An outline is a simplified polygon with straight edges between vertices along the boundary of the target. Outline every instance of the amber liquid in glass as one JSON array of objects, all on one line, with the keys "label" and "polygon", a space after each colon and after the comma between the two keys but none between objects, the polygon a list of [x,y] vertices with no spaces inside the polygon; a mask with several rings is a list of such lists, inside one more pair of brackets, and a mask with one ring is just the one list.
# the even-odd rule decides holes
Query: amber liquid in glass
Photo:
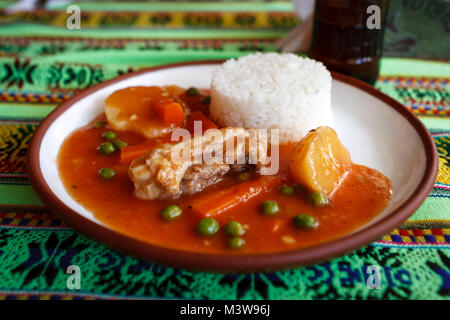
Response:
[{"label": "amber liquid in glass", "polygon": [[[378,78],[384,31],[384,22],[388,4],[388,0],[317,0],[315,10],[314,16],[313,39],[309,56],[315,59],[321,61],[331,70],[340,72],[357,78],[373,85]],[[367,13],[367,8],[371,5],[378,5],[380,9],[380,13],[381,29],[369,29],[367,26],[367,20],[373,13]]]}]

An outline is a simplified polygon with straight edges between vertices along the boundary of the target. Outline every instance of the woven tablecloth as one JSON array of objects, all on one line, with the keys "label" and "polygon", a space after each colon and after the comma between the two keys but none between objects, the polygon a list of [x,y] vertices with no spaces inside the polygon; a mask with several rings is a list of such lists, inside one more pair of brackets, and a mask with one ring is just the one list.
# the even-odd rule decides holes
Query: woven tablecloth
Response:
[{"label": "woven tablecloth", "polygon": [[[432,192],[417,212],[401,226],[372,244],[342,257],[312,266],[279,272],[240,275],[191,272],[150,263],[115,251],[70,228],[42,205],[29,183],[25,167],[28,144],[40,121],[59,104],[83,89],[119,75],[145,67],[181,61],[235,57],[258,51],[275,51],[274,41],[300,22],[289,3],[282,1],[252,1],[239,5],[227,1],[220,3],[197,3],[191,4],[147,2],[125,3],[118,2],[82,3],[82,30],[69,30],[65,27],[67,15],[63,6],[46,11],[8,13],[0,10],[0,299],[81,299],[124,298],[265,299],[446,299],[450,296],[450,63],[383,57],[381,74],[376,87],[411,109],[425,124],[434,137],[439,153],[439,173]],[[79,265],[81,272],[81,290],[68,290],[66,269],[70,265]],[[381,267],[380,289],[369,289],[366,283],[368,266]],[[6,8],[14,2],[1,0],[0,8]]]}]

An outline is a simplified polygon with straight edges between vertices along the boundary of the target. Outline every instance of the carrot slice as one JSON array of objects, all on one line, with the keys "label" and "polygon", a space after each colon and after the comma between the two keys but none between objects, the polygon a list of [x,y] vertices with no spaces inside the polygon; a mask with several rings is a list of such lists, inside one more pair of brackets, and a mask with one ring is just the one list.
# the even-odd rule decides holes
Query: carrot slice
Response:
[{"label": "carrot slice", "polygon": [[190,134],[194,134],[194,121],[201,121],[202,127],[202,133],[203,133],[207,130],[212,128],[216,129],[218,128],[216,124],[210,119],[204,115],[201,111],[195,111],[190,115],[188,119],[186,128],[192,133]]},{"label": "carrot slice", "polygon": [[161,99],[153,103],[154,110],[158,116],[164,123],[177,125],[181,125],[184,120],[184,111],[181,105],[172,99],[168,98],[166,99]]},{"label": "carrot slice", "polygon": [[136,145],[125,146],[121,148],[120,163],[126,164],[130,163],[135,159],[144,154],[149,150],[160,146],[165,143],[171,143],[171,136],[169,135],[162,138],[153,139],[140,144]]},{"label": "carrot slice", "polygon": [[271,191],[284,180],[278,176],[262,176],[257,179],[236,185],[224,190],[204,195],[196,198],[189,208],[193,213],[201,217],[215,217],[243,202],[246,202],[257,196]]}]

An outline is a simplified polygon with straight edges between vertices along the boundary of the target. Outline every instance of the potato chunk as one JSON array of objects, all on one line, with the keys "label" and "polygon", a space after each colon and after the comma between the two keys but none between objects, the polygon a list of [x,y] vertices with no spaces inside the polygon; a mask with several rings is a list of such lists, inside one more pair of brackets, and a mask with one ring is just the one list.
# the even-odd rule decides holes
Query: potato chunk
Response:
[{"label": "potato chunk", "polygon": [[335,131],[328,127],[319,127],[309,132],[296,146],[292,154],[289,166],[290,175],[293,180],[305,186],[311,191],[317,191],[329,196],[334,192],[349,170],[352,164],[349,152],[342,144],[339,140]]},{"label": "potato chunk", "polygon": [[162,121],[156,112],[153,103],[163,98],[172,97],[177,97],[182,89],[174,86],[166,87],[148,86],[138,86],[134,87],[130,87],[113,92],[105,101],[105,105],[104,109],[108,122],[113,129],[120,131],[132,131],[141,134],[150,139],[156,138],[166,135],[174,130],[178,126],[173,124],[169,124]]}]

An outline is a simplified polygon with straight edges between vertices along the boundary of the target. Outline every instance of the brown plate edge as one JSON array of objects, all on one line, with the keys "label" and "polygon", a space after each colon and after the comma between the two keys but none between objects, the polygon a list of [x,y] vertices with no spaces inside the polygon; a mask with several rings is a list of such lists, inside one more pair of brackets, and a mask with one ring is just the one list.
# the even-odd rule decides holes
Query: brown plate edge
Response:
[{"label": "brown plate edge", "polygon": [[371,86],[361,81],[339,73],[332,72],[332,78],[358,88],[378,98],[393,108],[409,121],[421,138],[426,154],[426,169],[419,185],[408,200],[388,216],[368,227],[355,233],[324,244],[297,250],[278,253],[255,255],[227,255],[205,254],[175,250],[161,247],[132,238],[89,220],[80,215],[65,204],[53,193],[43,177],[40,167],[39,151],[42,140],[49,126],[66,110],[79,100],[100,89],[116,82],[148,72],[182,66],[223,63],[223,60],[207,60],[172,64],[149,68],[117,77],[84,90],[59,106],[44,119],[33,136],[29,149],[27,159],[27,171],[33,187],[45,205],[54,213],[59,216],[71,226],[92,238],[125,253],[129,253],[146,260],[174,267],[198,271],[243,273],[241,272],[264,272],[308,265],[339,256],[368,244],[393,230],[416,211],[427,197],[433,186],[436,178],[438,166],[438,154],[433,138],[421,121],[409,110],[393,99]]}]

